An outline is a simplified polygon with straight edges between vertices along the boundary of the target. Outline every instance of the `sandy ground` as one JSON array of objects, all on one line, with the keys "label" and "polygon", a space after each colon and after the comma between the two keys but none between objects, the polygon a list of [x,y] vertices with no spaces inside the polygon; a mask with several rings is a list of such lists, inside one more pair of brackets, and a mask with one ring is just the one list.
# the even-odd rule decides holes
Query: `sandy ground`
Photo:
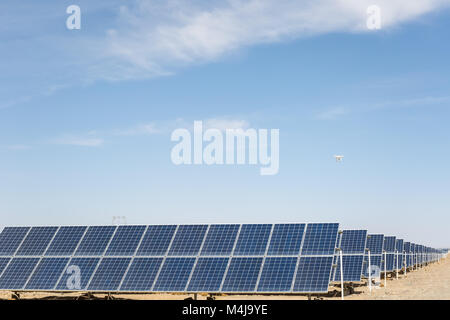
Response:
[{"label": "sandy ground", "polygon": [[[450,256],[441,261],[403,275],[399,275],[399,279],[392,278],[388,278],[386,287],[384,287],[384,280],[381,281],[381,287],[377,288],[374,286],[371,293],[366,285],[355,288],[355,293],[350,295],[345,296],[345,300],[396,300],[400,299],[411,300],[429,300],[433,299],[450,300]],[[225,295],[216,297],[217,300],[276,300],[306,300],[308,296],[286,295]],[[144,295],[134,294],[126,295],[114,295],[114,297],[127,299],[146,300],[178,300],[185,299],[193,296],[182,294],[148,294]],[[21,293],[21,299],[39,299],[54,296],[56,294],[48,293]],[[12,299],[12,293],[5,291],[0,291],[0,299]],[[77,297],[80,293],[69,293],[67,294],[58,294],[58,297]],[[330,299],[340,299],[340,294],[336,297],[320,297],[325,300]],[[198,295],[198,299],[202,300],[206,299],[206,295]],[[105,298],[104,294],[95,296],[99,298]],[[330,288],[330,290],[338,289],[340,288]]]}]

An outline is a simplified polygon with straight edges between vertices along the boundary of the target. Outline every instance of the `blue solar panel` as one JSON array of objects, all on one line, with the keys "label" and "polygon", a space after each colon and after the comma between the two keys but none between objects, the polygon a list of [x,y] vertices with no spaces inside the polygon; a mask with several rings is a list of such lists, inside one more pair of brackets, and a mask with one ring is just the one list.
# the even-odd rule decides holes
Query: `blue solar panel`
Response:
[{"label": "blue solar panel", "polygon": [[388,252],[389,253],[393,253],[395,252],[396,238],[395,236],[387,236],[385,237],[384,238],[384,251]]},{"label": "blue solar panel", "polygon": [[174,256],[178,255],[182,256],[193,255],[197,255],[206,233],[207,227],[206,225],[180,225],[177,231],[169,252],[169,256]]},{"label": "blue solar panel", "polygon": [[202,249],[201,255],[205,256],[214,255],[230,255],[232,251],[237,235],[239,229],[239,225],[211,225],[208,232],[207,236]]},{"label": "blue solar panel", "polygon": [[89,228],[82,240],[75,254],[77,256],[98,256],[103,254],[117,226],[94,226]]},{"label": "blue solar panel", "polygon": [[28,227],[5,227],[0,235],[0,255],[5,256],[10,256],[14,254],[24,238],[30,228]]},{"label": "blue solar panel", "polygon": [[[363,270],[363,265],[364,255],[343,255],[342,259],[343,269],[344,270],[343,277],[343,282],[357,282],[361,281],[361,278]],[[341,281],[340,269],[340,259],[338,255],[336,262],[337,266],[334,278],[334,281]]]},{"label": "blue solar panel", "polygon": [[56,284],[63,271],[69,260],[69,258],[43,258],[39,263],[32,275],[26,286],[26,289],[33,290],[52,290]]},{"label": "blue solar panel", "polygon": [[274,227],[268,251],[268,255],[298,255],[299,253],[303,235],[304,234],[305,224],[276,224]]},{"label": "blue solar panel", "polygon": [[242,257],[240,258],[232,258],[223,286],[221,291],[226,292],[252,292],[255,290],[263,258],[246,258]]},{"label": "blue solar panel", "polygon": [[136,254],[138,256],[161,256],[166,254],[174,233],[176,229],[176,225],[153,225],[148,227],[146,231],[138,250]]},{"label": "blue solar panel", "polygon": [[372,255],[379,254],[381,254],[383,251],[384,235],[380,234],[369,234],[366,246]]},{"label": "blue solar panel", "polygon": [[[344,230],[341,236],[340,247],[344,254],[364,254],[365,252],[367,236],[367,230]],[[345,271],[345,266],[344,269]]]},{"label": "blue solar panel", "polygon": [[319,224],[309,224],[308,223],[304,240],[301,255],[333,255],[337,244],[338,230],[338,224],[327,223]]},{"label": "blue solar panel", "polygon": [[293,257],[268,257],[265,261],[259,282],[257,291],[262,292],[289,292],[291,289],[293,279],[297,262],[297,258]]},{"label": "blue solar panel", "polygon": [[49,247],[44,254],[47,256],[69,256],[73,254],[75,250],[87,227],[81,226],[77,226],[73,227],[60,227]]},{"label": "blue solar panel", "polygon": [[186,286],[193,267],[195,262],[195,258],[167,258],[165,261],[163,266],[156,281],[153,291],[184,291]]},{"label": "blue solar panel", "polygon": [[399,253],[403,252],[404,248],[404,240],[402,239],[396,239],[396,251],[401,252]]},{"label": "blue solar panel", "polygon": [[196,265],[187,289],[187,291],[194,292],[200,291],[201,292],[215,292],[219,291],[221,284],[225,274],[226,268],[228,264],[229,258],[199,258]]},{"label": "blue solar panel", "polygon": [[328,257],[301,257],[299,263],[294,284],[293,291],[296,292],[315,292],[319,293],[328,291],[329,282],[330,278],[333,260],[332,256]]},{"label": "blue solar panel", "polygon": [[395,254],[389,253],[385,255],[386,261],[385,270],[383,265],[383,270],[386,271],[394,271],[395,259]]},{"label": "blue solar panel", "polygon": [[268,224],[243,224],[241,229],[234,253],[234,255],[242,256],[243,255],[264,255],[267,247],[268,241],[272,227],[272,225]]},{"label": "blue solar panel", "polygon": [[103,258],[100,263],[88,287],[89,290],[106,291],[116,291],[118,288],[125,273],[130,262],[131,258]]},{"label": "blue solar panel", "polygon": [[56,227],[33,227],[28,234],[15,255],[41,255],[43,254],[58,228]]},{"label": "blue solar panel", "polygon": [[66,290],[70,291],[75,290],[84,290],[88,283],[91,278],[94,271],[99,262],[100,258],[72,258],[65,268],[62,276],[56,287],[56,290]]},{"label": "blue solar panel", "polygon": [[21,290],[25,284],[36,265],[39,261],[39,258],[14,258],[9,264],[4,271],[0,279],[0,289]]},{"label": "blue solar panel", "polygon": [[163,258],[157,258],[135,258],[132,263],[120,288],[120,291],[150,291],[153,285],[156,276],[163,260]]},{"label": "blue solar panel", "polygon": [[119,226],[105,254],[105,255],[110,256],[132,256],[135,252],[145,230],[145,226]]}]

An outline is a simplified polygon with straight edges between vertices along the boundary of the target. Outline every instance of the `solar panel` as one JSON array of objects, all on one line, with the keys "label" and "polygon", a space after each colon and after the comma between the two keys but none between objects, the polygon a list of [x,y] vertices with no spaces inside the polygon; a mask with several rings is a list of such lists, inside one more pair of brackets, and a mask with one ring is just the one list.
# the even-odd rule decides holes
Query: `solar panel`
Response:
[{"label": "solar panel", "polygon": [[69,258],[43,258],[37,266],[30,279],[26,285],[26,289],[31,290],[49,290],[53,289],[69,260]]},{"label": "solar panel", "polygon": [[389,253],[385,255],[386,261],[385,268],[387,269],[384,269],[384,264],[383,266],[383,270],[386,271],[394,271],[395,269],[395,254]]},{"label": "solar panel", "polygon": [[33,227],[29,232],[26,237],[16,253],[16,255],[23,256],[30,255],[34,255],[39,256],[43,254],[52,239],[58,228],[56,227]]},{"label": "solar panel", "polygon": [[136,254],[138,256],[161,256],[166,254],[176,229],[176,225],[150,225],[147,229],[138,250]]},{"label": "solar panel", "polygon": [[266,251],[267,247],[268,241],[272,227],[272,225],[266,224],[246,224],[242,225],[238,240],[234,251],[234,255],[240,256],[247,255],[245,256],[256,255],[264,255]]},{"label": "solar panel", "polygon": [[[340,236],[339,247],[342,251],[343,256],[342,260],[343,270],[343,282],[359,282],[363,273],[363,264],[365,251],[367,240],[367,230],[344,230]],[[338,253],[335,261],[336,266],[334,274],[334,281],[341,281],[341,263],[339,255]]]},{"label": "solar panel", "polygon": [[39,261],[39,258],[14,258],[8,265],[0,278],[0,289],[21,290],[24,286],[30,275]]},{"label": "solar panel", "polygon": [[91,280],[87,289],[95,291],[97,290],[102,291],[116,291],[118,288],[130,262],[132,258],[103,258],[100,263]]},{"label": "solar panel", "polygon": [[396,252],[395,265],[394,265],[396,270],[401,270],[404,266],[404,253],[403,255],[404,247],[404,240],[402,239],[396,239]]},{"label": "solar panel", "polygon": [[224,255],[229,256],[231,253],[236,240],[237,235],[240,225],[211,225],[208,232],[205,242],[202,249],[201,255],[205,256],[218,255]]},{"label": "solar panel", "polygon": [[176,233],[174,238],[170,249],[168,254],[171,256],[193,256],[197,255],[199,251],[207,230],[208,225],[180,225]]},{"label": "solar panel", "polygon": [[105,255],[110,256],[132,256],[135,252],[145,230],[146,226],[119,226],[116,231],[113,238],[110,243],[106,252]]},{"label": "solar panel", "polygon": [[[343,271],[344,269],[343,278],[343,282],[357,282],[361,281],[361,277],[363,272],[363,265],[364,255],[343,255],[342,259],[343,261]],[[334,281],[340,281],[341,278],[340,269],[341,271],[339,258],[338,258],[336,271],[335,274]]]},{"label": "solar panel", "polygon": [[343,253],[344,254],[364,254],[365,252],[367,237],[367,230],[344,230],[342,234],[341,241],[339,246]]},{"label": "solar panel", "polygon": [[150,291],[152,287],[157,274],[163,260],[163,258],[151,257],[153,258],[136,258],[133,260],[121,286],[120,287],[120,291]]},{"label": "solar panel", "polygon": [[57,290],[68,291],[81,290],[85,290],[88,283],[100,260],[100,258],[95,258],[72,258],[67,265],[58,283],[55,288]]},{"label": "solar panel", "polygon": [[298,255],[299,253],[303,235],[304,234],[305,224],[276,224],[274,227],[269,248],[268,251],[268,255]]},{"label": "solar panel", "polygon": [[257,292],[287,292],[291,291],[291,289],[297,262],[297,258],[293,257],[269,257],[265,259],[263,268],[260,279],[258,285]]},{"label": "solar panel", "polygon": [[308,224],[306,231],[305,238],[303,242],[302,250],[301,255],[334,255],[335,250],[337,242],[338,228],[338,224],[330,224],[321,223],[317,224]]},{"label": "solar panel", "polygon": [[393,253],[395,252],[396,242],[396,237],[394,236],[388,236],[384,237],[384,251],[388,252],[389,253]]},{"label": "solar panel", "polygon": [[372,255],[381,254],[382,254],[383,250],[384,239],[384,235],[380,234],[369,234],[366,245],[368,250],[369,250]]},{"label": "solar panel", "polygon": [[49,247],[45,252],[45,256],[69,256],[73,254],[79,242],[87,228],[88,227],[79,226],[71,227],[63,226],[65,227],[60,227]]},{"label": "solar panel", "polygon": [[93,226],[89,227],[78,248],[75,254],[77,256],[99,256],[103,254],[113,234],[116,229],[116,226]]},{"label": "solar panel", "polygon": [[198,291],[201,292],[216,292],[220,290],[221,283],[222,283],[229,260],[229,258],[205,258],[201,257],[197,262],[193,273],[188,286],[187,291],[194,292]]},{"label": "solar panel", "polygon": [[0,235],[0,256],[10,256],[15,253],[28,232],[30,228],[28,227],[5,227]]},{"label": "solar panel", "polygon": [[328,292],[329,281],[331,274],[331,267],[333,260],[333,255],[328,257],[301,257],[299,263],[294,284],[293,291],[296,292],[314,292],[312,293]]},{"label": "solar panel", "polygon": [[221,291],[226,292],[252,292],[255,290],[261,266],[263,259],[262,257],[237,257],[232,259],[224,282]]},{"label": "solar panel", "polygon": [[194,258],[180,257],[172,258],[166,258],[155,284],[153,291],[172,292],[180,291],[184,291],[196,259]]}]

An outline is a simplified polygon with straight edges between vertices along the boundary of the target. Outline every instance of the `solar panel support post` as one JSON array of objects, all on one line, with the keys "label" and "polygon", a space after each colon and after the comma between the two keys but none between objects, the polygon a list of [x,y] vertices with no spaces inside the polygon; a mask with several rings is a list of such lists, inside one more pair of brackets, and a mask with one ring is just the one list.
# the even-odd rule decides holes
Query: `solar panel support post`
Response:
[{"label": "solar panel support post", "polygon": [[396,250],[396,278],[398,281],[398,255],[399,257],[398,253],[398,250]]},{"label": "solar panel support post", "polygon": [[387,286],[387,254],[385,250],[384,252],[384,282],[386,288]]},{"label": "solar panel support post", "polygon": [[407,271],[407,256],[405,252],[403,256],[404,256],[404,263],[405,269],[404,274],[406,277]]},{"label": "solar panel support post", "polygon": [[371,257],[370,250],[368,250],[368,282],[370,294],[372,291],[372,287],[371,270]]},{"label": "solar panel support post", "polygon": [[341,249],[339,249],[340,265],[340,269],[341,287],[341,299],[344,300],[344,285],[343,268],[343,254]]}]

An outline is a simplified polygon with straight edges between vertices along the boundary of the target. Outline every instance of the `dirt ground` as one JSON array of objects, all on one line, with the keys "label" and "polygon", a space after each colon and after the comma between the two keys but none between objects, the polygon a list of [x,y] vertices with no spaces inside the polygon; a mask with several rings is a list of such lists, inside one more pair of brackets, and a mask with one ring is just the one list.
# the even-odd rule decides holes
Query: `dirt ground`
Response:
[{"label": "dirt ground", "polygon": [[[396,300],[400,299],[409,300],[450,300],[450,256],[441,261],[403,275],[399,275],[399,279],[388,279],[386,288],[384,285],[384,280],[381,281],[381,287],[373,287],[371,293],[366,285],[355,288],[355,293],[350,295],[345,296],[345,300]],[[307,300],[308,296],[286,295],[224,295],[215,297],[219,300]],[[131,294],[125,295],[113,295],[113,297],[118,298],[142,300],[179,300],[191,297],[193,295],[179,294]],[[80,293],[74,293],[60,294],[35,292],[37,293],[21,293],[21,299],[43,299],[51,297],[77,297]],[[12,299],[12,293],[7,291],[0,291],[0,299]],[[330,299],[340,299],[340,294],[336,297],[321,297],[325,300]],[[198,299],[202,300],[206,299],[206,295],[198,295]],[[96,295],[97,298],[105,298],[105,295]],[[339,288],[330,288],[331,291]]]}]

